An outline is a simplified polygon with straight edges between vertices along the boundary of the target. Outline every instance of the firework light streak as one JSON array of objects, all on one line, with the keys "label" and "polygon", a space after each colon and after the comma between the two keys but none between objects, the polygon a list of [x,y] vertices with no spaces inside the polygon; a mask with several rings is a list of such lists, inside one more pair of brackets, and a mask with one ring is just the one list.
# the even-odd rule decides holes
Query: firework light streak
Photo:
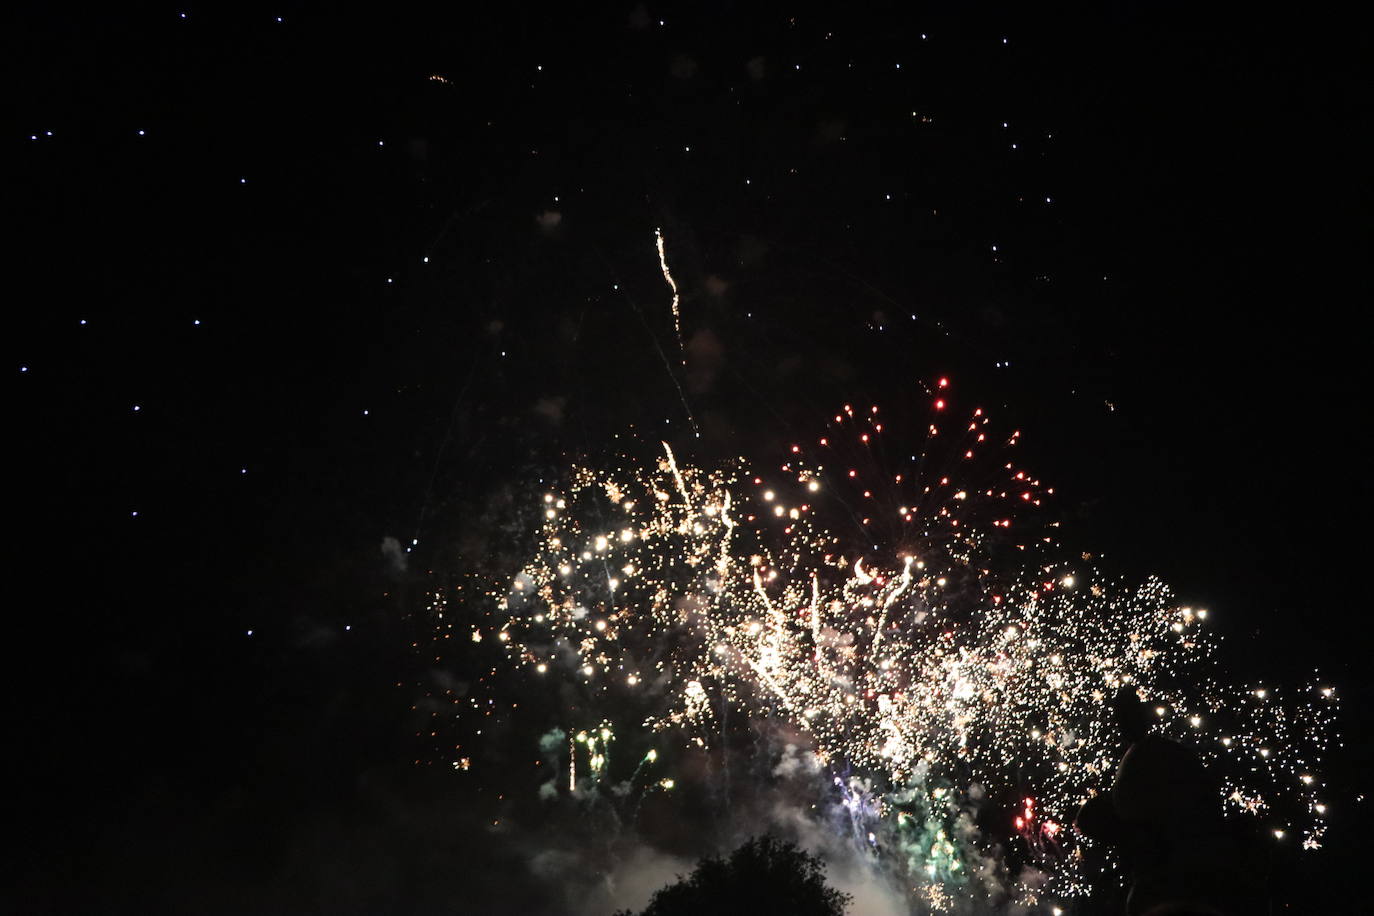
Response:
[{"label": "firework light streak", "polygon": [[676,337],[679,344],[681,359],[681,363],[685,368],[685,347],[682,334],[680,308],[680,298],[677,285],[669,269],[666,258],[665,241],[660,229],[655,228],[656,248],[663,276],[672,291],[671,311],[673,318]]},{"label": "firework light streak", "polygon": [[[656,247],[662,273],[672,292],[671,312],[674,323],[675,336],[679,345],[680,362],[681,368],[686,368],[686,354],[681,325],[680,302],[678,287],[667,265],[664,239],[660,229],[655,229]],[[695,436],[700,439],[701,434],[684,390],[668,358],[651,331],[650,336],[654,346],[676,391]]]},{"label": "firework light streak", "polygon": [[[575,682],[592,700],[612,709],[627,695],[660,691],[644,727],[704,747],[711,743],[716,708],[776,719],[809,735],[816,761],[864,774],[873,795],[852,810],[882,823],[918,881],[912,889],[931,906],[967,878],[951,832],[972,786],[982,793],[1031,789],[1013,829],[1050,880],[1037,893],[1065,896],[1087,894],[1090,882],[1064,828],[1084,800],[1110,783],[1121,743],[1106,702],[1119,687],[1132,686],[1155,707],[1159,731],[1189,744],[1224,778],[1224,808],[1273,819],[1275,835],[1297,831],[1307,849],[1320,845],[1325,815],[1317,772],[1335,713],[1334,689],[1317,683],[1283,697],[1275,688],[1230,686],[1222,675],[1202,610],[1180,606],[1158,579],[1130,587],[1083,562],[1064,562],[1032,513],[1052,491],[1010,458],[1020,432],[995,440],[984,412],[976,409],[948,450],[963,471],[927,474],[923,465],[878,481],[845,458],[849,453],[872,453],[883,431],[876,406],[864,414],[846,406],[827,435],[766,471],[750,472],[744,463],[712,470],[681,463],[665,443],[657,460],[606,471],[575,466],[558,492],[545,493],[537,553],[508,586],[492,594],[500,607],[496,635],[517,665]],[[604,772],[611,734],[605,723],[569,744],[569,788],[577,789],[579,752],[593,781]],[[865,551],[836,534],[837,518],[859,521]],[[923,457],[941,432],[932,421]],[[941,397],[933,402],[937,419],[947,410]]]}]

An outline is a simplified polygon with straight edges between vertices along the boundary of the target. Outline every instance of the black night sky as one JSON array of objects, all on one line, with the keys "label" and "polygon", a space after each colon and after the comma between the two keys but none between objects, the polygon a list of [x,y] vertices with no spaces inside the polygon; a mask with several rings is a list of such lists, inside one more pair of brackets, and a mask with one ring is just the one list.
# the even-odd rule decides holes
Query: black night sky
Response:
[{"label": "black night sky", "polygon": [[[429,672],[413,649],[425,594],[472,556],[475,507],[534,468],[601,449],[633,425],[699,456],[776,454],[847,401],[912,404],[921,381],[945,375],[1019,425],[1036,468],[1056,485],[1066,527],[1126,574],[1162,576],[1184,599],[1211,607],[1238,675],[1297,681],[1317,667],[1342,691],[1345,746],[1327,766],[1334,809],[1325,850],[1277,852],[1276,906],[1291,913],[1355,912],[1370,762],[1368,649],[1370,237],[1369,31],[1332,13],[1201,15],[1189,4],[1102,3],[1045,15],[1024,5],[955,7],[743,4],[374,7],[151,4],[89,15],[54,5],[11,11],[8,24],[8,354],[14,586],[7,611],[7,856],[0,909],[15,913],[563,913],[483,827],[502,800],[444,760],[412,707]],[[661,227],[681,294],[687,369],[673,365],[670,299],[653,247]],[[403,574],[381,549],[384,537],[413,547]],[[678,383],[702,432],[692,437]]]}]

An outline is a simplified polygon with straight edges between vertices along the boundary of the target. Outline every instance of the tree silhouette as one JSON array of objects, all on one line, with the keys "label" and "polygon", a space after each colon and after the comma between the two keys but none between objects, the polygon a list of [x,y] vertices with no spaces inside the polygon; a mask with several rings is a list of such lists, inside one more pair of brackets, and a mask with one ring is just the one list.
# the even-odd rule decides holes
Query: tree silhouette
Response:
[{"label": "tree silhouette", "polygon": [[[766,835],[750,839],[724,859],[709,856],[701,859],[692,874],[657,891],[646,908],[637,916],[762,916],[766,914],[786,914],[790,916],[843,916],[852,897],[826,885],[823,860],[793,844]],[[626,909],[615,916],[636,916]]]}]

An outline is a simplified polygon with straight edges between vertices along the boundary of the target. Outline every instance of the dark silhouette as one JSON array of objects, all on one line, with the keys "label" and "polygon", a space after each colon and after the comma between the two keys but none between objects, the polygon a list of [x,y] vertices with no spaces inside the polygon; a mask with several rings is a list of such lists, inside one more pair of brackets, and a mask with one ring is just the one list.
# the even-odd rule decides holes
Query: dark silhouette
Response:
[{"label": "dark silhouette", "polygon": [[1126,906],[1127,916],[1158,916],[1164,914],[1203,916],[1242,916],[1263,911],[1263,898],[1252,871],[1245,868],[1239,845],[1222,819],[1219,785],[1194,752],[1178,742],[1151,732],[1152,714],[1133,689],[1124,688],[1111,700],[1114,717],[1128,743],[1111,788],[1089,800],[1082,808],[1074,825],[1080,832],[1116,848],[1131,878]]},{"label": "dark silhouette", "polygon": [[[724,859],[713,857],[702,858],[692,874],[656,892],[648,905],[638,916],[759,916],[775,913],[791,916],[842,916],[852,897],[825,884],[823,860],[792,844],[767,835],[749,840]],[[627,909],[616,916],[635,916]]]}]

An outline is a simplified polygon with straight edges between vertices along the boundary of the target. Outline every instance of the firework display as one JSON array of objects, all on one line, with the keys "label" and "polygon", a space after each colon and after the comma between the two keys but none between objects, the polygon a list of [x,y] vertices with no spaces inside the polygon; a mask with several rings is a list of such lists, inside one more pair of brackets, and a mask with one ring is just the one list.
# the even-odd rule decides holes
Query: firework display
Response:
[{"label": "firework display", "polygon": [[[576,688],[582,717],[547,745],[562,753],[569,793],[604,779],[618,731],[636,728],[659,745],[710,748],[724,713],[780,723],[806,736],[811,767],[832,781],[863,842],[898,864],[919,906],[941,911],[968,894],[985,851],[1012,843],[1037,880],[1005,882],[1016,901],[1046,906],[1090,892],[1102,859],[1070,826],[1081,803],[1110,785],[1122,744],[1107,703],[1123,687],[1133,688],[1152,707],[1159,731],[1196,749],[1224,786],[1217,807],[1256,818],[1279,840],[1291,831],[1307,849],[1321,845],[1325,811],[1319,772],[1336,708],[1335,688],[1318,681],[1293,691],[1229,683],[1220,665],[1205,609],[1181,606],[1156,578],[1133,584],[1099,571],[1088,553],[1068,558],[1043,510],[1054,491],[1016,460],[1020,431],[999,431],[980,407],[954,417],[947,379],[929,390],[930,421],[918,446],[891,458],[880,408],[844,406],[813,442],[794,444],[783,460],[761,468],[740,460],[714,469],[691,466],[664,443],[610,468],[573,467],[562,484],[538,495],[542,517],[535,553],[516,576],[481,598],[495,608],[469,636],[499,641],[513,666]],[[975,800],[1010,791],[1020,799],[1015,817],[984,831],[969,814]],[[625,785],[638,792],[674,787],[672,775],[642,775],[659,754],[650,748]]]}]

